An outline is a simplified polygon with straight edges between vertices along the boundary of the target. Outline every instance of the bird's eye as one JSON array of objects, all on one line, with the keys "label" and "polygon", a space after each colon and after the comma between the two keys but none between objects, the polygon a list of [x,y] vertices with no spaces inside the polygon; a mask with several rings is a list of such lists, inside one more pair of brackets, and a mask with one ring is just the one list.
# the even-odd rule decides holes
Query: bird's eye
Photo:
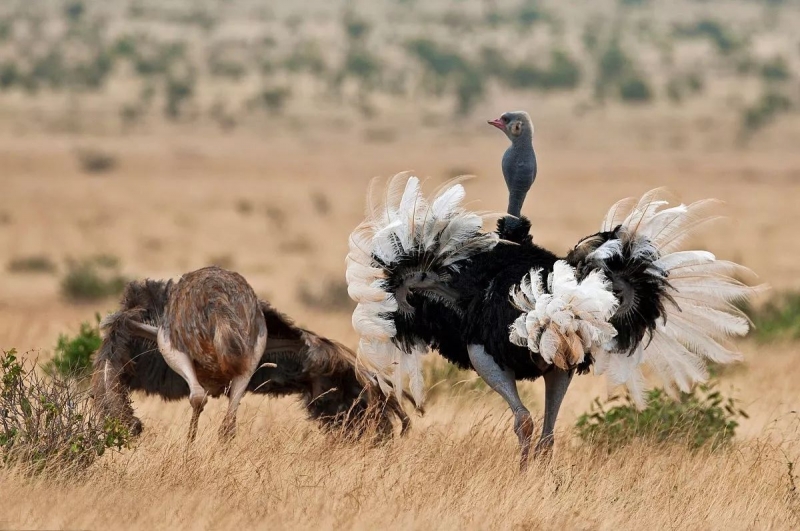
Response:
[{"label": "bird's eye", "polygon": [[508,124],[509,120],[508,117],[504,116],[501,116],[500,120],[505,124]]}]

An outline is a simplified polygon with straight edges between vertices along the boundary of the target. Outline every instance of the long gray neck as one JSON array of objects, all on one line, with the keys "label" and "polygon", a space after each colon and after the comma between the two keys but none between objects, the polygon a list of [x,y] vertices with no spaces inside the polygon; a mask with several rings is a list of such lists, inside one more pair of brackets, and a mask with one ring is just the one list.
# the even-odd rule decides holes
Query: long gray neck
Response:
[{"label": "long gray neck", "polygon": [[506,183],[509,193],[508,209],[507,210],[508,214],[518,217],[521,217],[521,209],[535,177],[536,165],[535,155],[532,144],[532,135],[530,131],[525,131],[518,137],[512,139],[512,144],[511,149],[515,151],[520,161],[512,168],[513,174],[509,176]]}]

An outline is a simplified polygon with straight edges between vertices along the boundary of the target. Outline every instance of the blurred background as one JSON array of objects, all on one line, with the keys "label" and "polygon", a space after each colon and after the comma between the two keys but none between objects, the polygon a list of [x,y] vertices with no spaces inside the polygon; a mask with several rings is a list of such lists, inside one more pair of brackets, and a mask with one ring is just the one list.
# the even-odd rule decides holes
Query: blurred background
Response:
[{"label": "blurred background", "polygon": [[0,346],[48,355],[59,335],[112,310],[127,278],[171,278],[212,263],[241,272],[261,294],[304,325],[354,346],[344,274],[348,235],[360,220],[369,179],[411,169],[434,184],[463,173],[478,176],[466,185],[475,209],[504,210],[506,194],[499,165],[508,140],[485,122],[509,110],[527,110],[533,118],[540,173],[525,205],[537,242],[562,253],[598,227],[604,213],[614,201],[663,185],[684,202],[712,196],[727,202],[722,212],[730,218],[691,243],[746,264],[780,292],[799,288],[796,261],[800,190],[800,84],[800,4],[795,0],[376,0],[346,1],[186,0],[2,0],[0,10]]}]

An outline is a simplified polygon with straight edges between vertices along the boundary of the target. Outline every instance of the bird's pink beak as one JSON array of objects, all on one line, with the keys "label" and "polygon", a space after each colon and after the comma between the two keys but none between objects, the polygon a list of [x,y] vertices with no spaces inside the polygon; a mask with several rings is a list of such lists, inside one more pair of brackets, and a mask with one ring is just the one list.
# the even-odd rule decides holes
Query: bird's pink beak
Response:
[{"label": "bird's pink beak", "polygon": [[501,130],[505,130],[506,127],[504,123],[499,119],[500,118],[488,121],[488,125],[489,124]]}]

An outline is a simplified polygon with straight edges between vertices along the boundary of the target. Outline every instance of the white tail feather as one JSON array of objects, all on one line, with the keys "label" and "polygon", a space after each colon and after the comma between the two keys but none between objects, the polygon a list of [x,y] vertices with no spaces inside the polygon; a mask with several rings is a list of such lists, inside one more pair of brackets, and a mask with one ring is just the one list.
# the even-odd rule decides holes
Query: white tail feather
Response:
[{"label": "white tail feather", "polygon": [[399,304],[384,283],[388,270],[408,256],[423,256],[416,265],[421,270],[449,268],[453,271],[457,270],[459,262],[493,247],[498,239],[494,233],[482,234],[483,216],[464,210],[461,205],[466,193],[458,178],[441,187],[429,202],[421,192],[419,179],[404,173],[391,177],[383,195],[375,179],[371,185],[366,219],[351,233],[346,275],[349,296],[358,303],[353,315],[353,326],[360,335],[359,358],[380,384],[384,392],[392,389],[399,395],[404,387],[408,387],[418,407],[422,405],[424,392],[421,359],[428,349],[424,346],[413,346],[410,352],[404,352],[395,345],[396,327],[393,319]]},{"label": "white tail feather", "polygon": [[[601,226],[606,232],[621,224],[623,237],[634,243],[634,254],[655,254],[658,259],[652,264],[665,273],[678,308],[666,303],[666,322],[659,322],[650,343],[641,346],[630,356],[601,349],[593,350],[596,374],[606,373],[610,389],[621,384],[626,385],[637,404],[644,405],[644,389],[641,365],[649,365],[671,393],[674,386],[683,391],[689,391],[694,384],[707,378],[705,360],[728,363],[742,358],[727,341],[729,337],[746,335],[750,322],[731,302],[748,298],[760,289],[746,286],[734,277],[750,271],[731,262],[717,260],[713,254],[706,251],[679,251],[678,247],[700,226],[718,218],[709,212],[718,202],[710,199],[665,209],[667,202],[660,199],[662,190],[652,190],[635,204],[629,200],[620,201],[612,207]],[[611,240],[594,251],[596,257],[608,257],[621,252],[621,248]]]}]

